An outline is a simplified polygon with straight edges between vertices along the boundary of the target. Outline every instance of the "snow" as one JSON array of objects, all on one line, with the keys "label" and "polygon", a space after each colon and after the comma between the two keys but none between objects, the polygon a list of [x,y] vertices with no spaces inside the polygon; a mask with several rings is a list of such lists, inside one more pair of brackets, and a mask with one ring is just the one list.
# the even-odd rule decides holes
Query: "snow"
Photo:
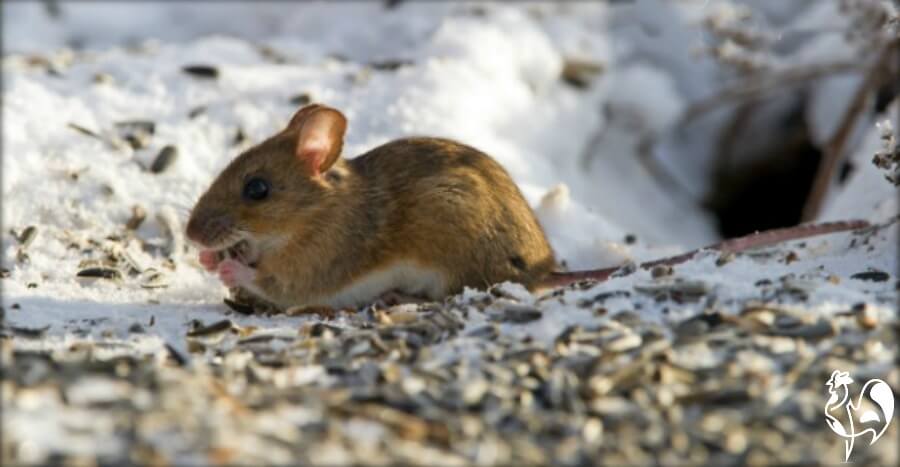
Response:
[{"label": "snow", "polygon": [[[704,189],[701,177],[711,156],[709,144],[671,142],[668,136],[687,103],[710,94],[720,76],[709,61],[700,60],[690,51],[704,41],[696,26],[705,11],[702,2],[639,1],[616,8],[603,4],[406,3],[391,10],[379,3],[327,4],[270,2],[209,4],[64,4],[61,18],[49,18],[39,3],[2,4],[5,54],[3,60],[3,263],[11,277],[2,280],[5,320],[10,325],[31,328],[50,326],[46,340],[24,340],[16,345],[61,348],[80,339],[136,342],[149,354],[168,344],[181,349],[187,322],[223,319],[225,288],[198,266],[194,250],[175,249],[173,267],[157,249],[143,250],[137,240],[116,241],[136,204],[147,210],[147,219],[134,234],[148,245],[168,246],[166,223],[179,233],[193,202],[230,158],[281,128],[297,108],[289,99],[301,93],[342,110],[350,120],[344,152],[349,158],[397,137],[422,134],[455,138],[490,153],[510,172],[539,216],[561,261],[574,270],[658,258],[716,241],[713,220],[694,203]],[[769,259],[742,257],[720,268],[712,256],[701,256],[678,268],[679,275],[709,284],[723,303],[759,294],[756,280],[811,275],[810,308],[825,315],[877,297],[879,311],[885,315],[896,296],[893,282],[877,284],[848,278],[868,268],[897,272],[897,224],[872,237],[872,250],[850,247],[850,234],[833,235],[778,250]],[[884,223],[898,213],[896,191],[868,161],[879,142],[873,125],[853,155],[857,171],[828,199],[821,219],[860,218]],[[567,292],[536,324],[502,326],[502,332],[547,342],[565,326],[592,320],[591,312],[570,307],[580,298],[652,282],[648,272],[642,270],[582,292]],[[168,288],[143,289],[137,280],[79,282],[75,277],[88,248],[97,260],[113,248],[125,248],[142,266],[164,272]],[[71,122],[111,139],[117,122],[136,119],[156,122],[156,130],[147,149],[116,148],[68,127]],[[837,78],[821,84],[816,93],[839,95],[810,107],[817,129],[830,128],[853,87]],[[653,156],[675,171],[691,192],[674,192],[656,181],[641,161],[643,139],[662,141]],[[587,58],[606,68],[587,90],[574,89],[558,78],[567,57]],[[313,317],[230,316],[235,322],[288,333]],[[166,144],[178,147],[178,159],[164,173],[152,174],[145,169]],[[27,249],[28,262],[17,262],[18,243],[7,231],[21,232],[27,226],[37,226],[37,236]],[[181,66],[211,64],[221,72],[216,80],[188,77]],[[59,77],[27,62],[30,53],[46,57],[60,73]],[[369,70],[366,64],[388,60],[410,61],[396,70]],[[640,313],[674,320],[648,298]],[[610,299],[606,305],[613,313],[634,305],[633,299]],[[800,259],[785,265],[782,254],[793,247]],[[484,324],[487,318],[474,313],[467,331]],[[466,352],[466,338],[446,345]],[[231,144],[239,128],[247,138],[242,144]],[[821,278],[829,273],[842,278],[836,285]],[[294,375],[296,385],[317,375]],[[813,52],[820,53],[831,41],[821,40]],[[147,333],[128,331],[137,322]],[[637,243],[625,243],[627,234],[636,235]],[[701,311],[701,303],[680,313]]]}]

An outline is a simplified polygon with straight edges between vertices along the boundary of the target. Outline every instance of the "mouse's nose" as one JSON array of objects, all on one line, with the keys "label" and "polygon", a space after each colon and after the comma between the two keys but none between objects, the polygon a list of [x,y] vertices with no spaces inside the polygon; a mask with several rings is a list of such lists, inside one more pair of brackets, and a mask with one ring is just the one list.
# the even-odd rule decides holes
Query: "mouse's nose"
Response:
[{"label": "mouse's nose", "polygon": [[192,213],[186,228],[186,235],[192,241],[204,246],[212,246],[220,239],[227,235],[233,227],[233,222],[230,216],[222,212],[216,211],[203,211]]}]

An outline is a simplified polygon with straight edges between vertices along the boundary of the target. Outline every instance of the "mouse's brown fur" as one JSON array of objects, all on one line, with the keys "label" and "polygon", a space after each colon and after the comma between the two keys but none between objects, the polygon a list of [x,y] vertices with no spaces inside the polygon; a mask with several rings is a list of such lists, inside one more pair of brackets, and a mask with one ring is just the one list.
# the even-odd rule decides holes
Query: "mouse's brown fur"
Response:
[{"label": "mouse's brown fur", "polygon": [[[439,138],[408,138],[387,143],[351,160],[337,159],[320,174],[298,155],[304,114],[310,115],[309,107],[302,109],[285,130],[239,156],[221,174],[194,207],[188,227],[188,236],[207,248],[226,246],[239,238],[252,238],[258,254],[253,263],[256,278],[246,287],[278,305],[345,305],[332,297],[341,290],[371,274],[401,264],[436,272],[441,278],[439,285],[416,291],[435,299],[458,292],[467,286],[482,288],[507,280],[533,285],[551,273],[556,263],[543,230],[514,182],[499,164],[479,150],[453,141]],[[242,199],[242,187],[252,176],[271,180],[272,193],[269,198],[258,202]]]}]

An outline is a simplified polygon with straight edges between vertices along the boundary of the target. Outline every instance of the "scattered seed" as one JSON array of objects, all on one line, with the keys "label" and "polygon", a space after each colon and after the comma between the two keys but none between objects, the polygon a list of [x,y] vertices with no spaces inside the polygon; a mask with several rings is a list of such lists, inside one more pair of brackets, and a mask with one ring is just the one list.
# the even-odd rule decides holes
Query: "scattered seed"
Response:
[{"label": "scattered seed", "polygon": [[672,266],[668,265],[655,265],[651,270],[651,277],[655,279],[658,278],[670,276],[673,274],[674,270]]},{"label": "scattered seed", "polygon": [[6,326],[16,334],[28,338],[38,338],[43,337],[46,331],[50,329],[49,325],[43,327],[37,328],[26,327],[12,326]]},{"label": "scattered seed", "polygon": [[863,329],[870,330],[876,328],[879,322],[877,310],[871,305],[864,303],[859,303],[853,307],[858,325]]},{"label": "scattered seed", "polygon": [[782,329],[789,328],[793,328],[802,324],[801,320],[793,316],[785,314],[780,314],[775,317],[773,325]]},{"label": "scattered seed", "polygon": [[310,94],[306,92],[304,92],[291,97],[289,100],[290,103],[296,106],[304,106],[310,104],[312,101]]},{"label": "scattered seed", "polygon": [[636,271],[638,266],[634,261],[629,261],[619,267],[616,271],[611,274],[611,277],[624,277],[632,274]]},{"label": "scattered seed", "polygon": [[789,264],[798,260],[799,260],[799,257],[797,253],[793,251],[789,251],[786,256],[784,260],[785,264]]},{"label": "scattered seed", "polygon": [[27,253],[23,248],[19,248],[16,253],[16,261],[21,264],[25,264],[29,262],[30,261],[30,257]]},{"label": "scattered seed", "polygon": [[678,295],[685,298],[692,299],[708,294],[710,291],[709,285],[704,282],[695,280],[679,280],[670,284],[651,284],[635,285],[634,289],[639,292],[656,296],[673,295]]},{"label": "scattered seed", "polygon": [[257,49],[263,57],[268,59],[275,63],[285,63],[289,60],[282,54],[270,46],[264,44],[258,46]]},{"label": "scattered seed", "polygon": [[150,144],[150,138],[148,134],[142,133],[132,133],[124,136],[125,142],[134,150],[138,150],[142,149],[146,147]]},{"label": "scattered seed", "polygon": [[225,298],[223,301],[230,309],[238,313],[246,315],[250,315],[255,313],[254,308],[250,305],[238,302]]},{"label": "scattered seed", "polygon": [[641,346],[642,340],[640,335],[628,332],[630,333],[619,335],[607,341],[603,347],[609,351],[621,353]]},{"label": "scattered seed", "polygon": [[119,129],[126,132],[141,132],[150,135],[155,134],[156,125],[155,122],[148,120],[126,120],[126,121],[115,122],[115,126]]},{"label": "scattered seed", "polygon": [[187,364],[188,360],[182,353],[169,343],[167,342],[165,345],[166,350],[167,350],[170,357],[175,361],[178,366],[182,367]]},{"label": "scattered seed", "polygon": [[232,146],[237,146],[244,142],[246,139],[246,137],[242,129],[239,127],[236,131],[234,136],[232,140]]},{"label": "scattered seed", "polygon": [[95,132],[80,125],[70,122],[67,126],[85,135],[105,142],[105,139]]},{"label": "scattered seed", "polygon": [[143,276],[140,282],[140,287],[147,289],[163,288],[168,287],[169,283],[163,273],[151,269],[147,269],[142,275]]},{"label": "scattered seed", "polygon": [[606,69],[602,64],[596,62],[571,58],[567,58],[564,62],[561,74],[563,80],[568,84],[579,89],[587,89],[595,78]]},{"label": "scattered seed", "polygon": [[206,112],[207,108],[208,107],[200,105],[192,109],[188,112],[188,117],[189,119],[193,119]]},{"label": "scattered seed", "polygon": [[[122,248],[115,252],[115,258],[124,263],[128,268],[128,274],[139,274],[144,273],[146,268],[144,268],[143,264],[134,257],[129,250]],[[155,269],[150,268],[149,271],[155,271]]]},{"label": "scattered seed", "polygon": [[226,320],[221,320],[208,325],[197,324],[197,322],[194,322],[195,326],[191,330],[187,332],[187,336],[192,337],[204,336],[231,330],[237,330],[238,328],[231,320],[225,319]]},{"label": "scattered seed", "polygon": [[182,71],[195,77],[199,78],[210,79],[214,79],[219,77],[219,71],[216,67],[207,65],[190,65],[182,67]]},{"label": "scattered seed", "polygon": [[707,332],[710,327],[708,323],[702,320],[694,319],[688,319],[678,324],[674,330],[679,337],[695,337],[703,335]]},{"label": "scattered seed", "polygon": [[632,296],[631,292],[627,290],[614,290],[611,291],[600,293],[594,296],[591,300],[592,303],[602,302],[612,298],[627,298]]},{"label": "scattered seed", "polygon": [[372,62],[368,65],[374,69],[384,71],[394,71],[400,68],[414,65],[414,62],[410,60],[396,59],[389,59],[381,61]]},{"label": "scattered seed", "polygon": [[725,265],[731,262],[736,258],[736,253],[729,251],[720,254],[716,261],[716,266],[720,267]]},{"label": "scattered seed", "polygon": [[125,142],[129,144],[133,150],[138,150],[147,147],[150,143],[152,136],[155,132],[155,122],[144,120],[130,120],[115,123],[116,128]]},{"label": "scattered seed", "polygon": [[145,210],[142,206],[138,205],[133,205],[131,211],[131,216],[126,223],[126,229],[133,231],[138,229],[145,219],[147,214]]},{"label": "scattered seed", "polygon": [[404,306],[403,305],[392,307],[392,308],[389,314],[390,322],[393,324],[405,324],[410,323],[415,321],[419,318],[419,314],[417,311],[400,308]]},{"label": "scattered seed", "polygon": [[166,170],[176,159],[178,155],[177,147],[173,145],[167,145],[161,149],[152,163],[149,169],[152,173],[160,173]]},{"label": "scattered seed", "polygon": [[32,243],[35,238],[37,234],[37,227],[33,226],[27,226],[18,237],[18,241],[22,249],[27,248]]},{"label": "scattered seed", "polygon": [[92,79],[95,84],[111,84],[115,81],[112,75],[105,73],[96,73]]},{"label": "scattered seed", "polygon": [[540,319],[543,316],[541,310],[533,307],[522,305],[509,305],[504,308],[501,314],[494,317],[495,320],[516,323],[526,323]]},{"label": "scattered seed", "polygon": [[805,339],[815,340],[827,337],[833,336],[835,332],[835,328],[831,322],[823,318],[819,320],[814,324],[791,327],[786,329],[774,329],[772,334],[789,337],[797,337]]},{"label": "scattered seed", "polygon": [[480,326],[469,331],[465,336],[476,338],[484,338],[492,340],[496,338],[499,334],[499,330],[496,324],[487,324],[489,325]]},{"label": "scattered seed", "polygon": [[883,271],[873,269],[869,271],[861,272],[851,275],[851,278],[854,279],[865,281],[882,282],[886,281],[890,278],[889,274]]},{"label": "scattered seed", "polygon": [[77,277],[94,278],[117,280],[122,278],[121,272],[117,269],[101,267],[94,267],[90,268],[84,269],[77,273]]}]

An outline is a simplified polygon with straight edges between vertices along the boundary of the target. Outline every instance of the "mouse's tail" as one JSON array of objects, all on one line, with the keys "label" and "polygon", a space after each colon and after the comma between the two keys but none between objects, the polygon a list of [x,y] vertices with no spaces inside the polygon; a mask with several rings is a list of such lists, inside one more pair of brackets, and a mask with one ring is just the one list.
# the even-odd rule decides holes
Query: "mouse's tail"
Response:
[{"label": "mouse's tail", "polygon": [[[861,229],[870,226],[869,222],[862,220],[839,221],[805,224],[789,227],[768,230],[730,239],[682,254],[642,263],[638,267],[647,269],[660,265],[675,265],[686,261],[692,258],[699,252],[705,250],[719,251],[725,253],[735,253],[757,248],[767,247],[788,241],[845,231]],[[552,272],[540,285],[547,287],[558,287],[585,280],[601,282],[610,278],[621,266],[591,270],[563,272]]]}]

